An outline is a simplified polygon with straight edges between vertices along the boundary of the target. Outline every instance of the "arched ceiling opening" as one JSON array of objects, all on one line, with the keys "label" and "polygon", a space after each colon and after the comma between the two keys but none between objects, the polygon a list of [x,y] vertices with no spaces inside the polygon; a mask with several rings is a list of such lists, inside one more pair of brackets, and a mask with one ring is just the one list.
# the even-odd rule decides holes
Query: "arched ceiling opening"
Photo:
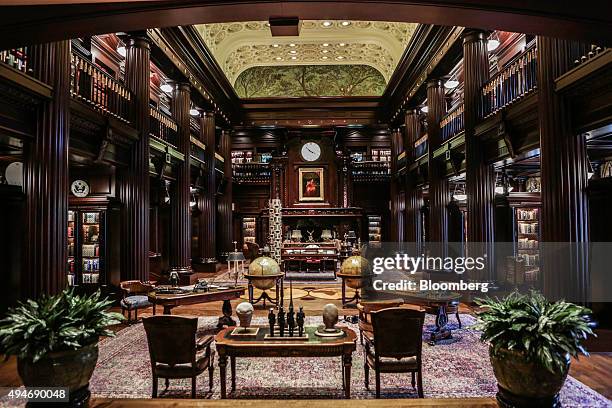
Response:
[{"label": "arched ceiling opening", "polygon": [[257,66],[262,67],[296,65],[326,65],[369,65],[381,73],[387,82],[390,78],[415,30],[417,25],[413,23],[339,20],[307,20],[302,22],[299,36],[272,37],[268,21],[259,21],[205,24],[195,26],[232,85],[242,72],[249,68]]}]

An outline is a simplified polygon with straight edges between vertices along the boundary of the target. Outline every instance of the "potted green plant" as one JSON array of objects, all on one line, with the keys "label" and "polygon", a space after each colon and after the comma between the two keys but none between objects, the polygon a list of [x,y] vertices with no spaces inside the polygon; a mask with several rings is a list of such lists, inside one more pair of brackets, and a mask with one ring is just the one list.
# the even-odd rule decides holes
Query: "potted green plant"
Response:
[{"label": "potted green plant", "polygon": [[474,327],[482,331],[481,340],[488,342],[490,359],[498,385],[497,399],[501,407],[541,406],[558,406],[558,395],[567,377],[570,365],[570,356],[577,357],[579,353],[589,355],[580,343],[589,335],[593,335],[592,324],[589,316],[591,311],[587,308],[564,301],[550,302],[540,293],[533,291],[527,294],[513,293],[502,299],[479,299],[475,302],[483,309],[478,315],[478,324]]},{"label": "potted green plant", "polygon": [[18,372],[25,386],[32,387],[68,387],[71,401],[86,401],[89,397],[88,383],[96,364],[98,356],[98,340],[100,336],[114,336],[108,326],[120,323],[124,319],[121,314],[107,311],[112,302],[102,298],[99,291],[89,296],[75,294],[72,290],[68,289],[54,296],[43,296],[37,301],[27,300],[10,309],[4,319],[0,320],[0,353],[17,356]]}]

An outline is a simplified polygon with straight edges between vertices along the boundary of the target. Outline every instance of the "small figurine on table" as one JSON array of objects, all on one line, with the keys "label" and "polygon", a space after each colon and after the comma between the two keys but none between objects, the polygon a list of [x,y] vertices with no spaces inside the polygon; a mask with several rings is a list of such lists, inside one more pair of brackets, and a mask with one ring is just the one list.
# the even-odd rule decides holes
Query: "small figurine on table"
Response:
[{"label": "small figurine on table", "polygon": [[276,318],[273,308],[270,308],[269,311],[268,317],[270,332],[269,334],[272,338],[274,335],[274,329]]},{"label": "small figurine on table", "polygon": [[305,314],[303,310],[303,306],[300,306],[297,315],[298,334],[300,338],[303,334],[304,324],[305,318]]},{"label": "small figurine on table", "polygon": [[287,314],[287,321],[289,332],[289,337],[293,337],[295,325],[295,321],[294,314],[293,305],[290,305],[289,310]]},{"label": "small figurine on table", "polygon": [[279,310],[277,317],[278,326],[279,326],[280,337],[284,337],[285,321],[285,313],[282,306],[281,307],[280,305]]}]

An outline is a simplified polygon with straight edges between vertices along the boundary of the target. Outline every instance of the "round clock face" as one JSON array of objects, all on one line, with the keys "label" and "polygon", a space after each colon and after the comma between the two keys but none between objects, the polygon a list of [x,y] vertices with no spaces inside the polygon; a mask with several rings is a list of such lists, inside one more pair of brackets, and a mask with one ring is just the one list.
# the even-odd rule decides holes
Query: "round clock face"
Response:
[{"label": "round clock face", "polygon": [[86,197],[89,193],[89,186],[87,182],[82,180],[75,180],[71,185],[71,192],[77,197]]},{"label": "round clock face", "polygon": [[307,142],[302,146],[301,153],[302,157],[307,161],[315,161],[319,159],[321,155],[321,147],[317,143],[313,142]]}]

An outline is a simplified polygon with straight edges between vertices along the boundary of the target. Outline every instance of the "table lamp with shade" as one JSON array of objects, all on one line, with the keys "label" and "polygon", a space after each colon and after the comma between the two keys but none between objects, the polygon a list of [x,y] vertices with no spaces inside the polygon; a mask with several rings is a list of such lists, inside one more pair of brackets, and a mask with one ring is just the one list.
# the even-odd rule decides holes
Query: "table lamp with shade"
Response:
[{"label": "table lamp with shade", "polygon": [[302,234],[301,230],[292,230],[291,233],[291,240],[295,242],[300,242],[302,238]]},{"label": "table lamp with shade", "polygon": [[233,273],[235,274],[235,283],[234,287],[238,287],[237,283],[239,274],[244,271],[244,264],[245,258],[243,252],[237,250],[236,246],[238,241],[233,241],[234,247],[234,251],[229,253],[227,259],[229,276]]},{"label": "table lamp with shade", "polygon": [[324,229],[321,234],[321,239],[327,241],[332,239],[333,238],[331,230],[327,229]]}]

